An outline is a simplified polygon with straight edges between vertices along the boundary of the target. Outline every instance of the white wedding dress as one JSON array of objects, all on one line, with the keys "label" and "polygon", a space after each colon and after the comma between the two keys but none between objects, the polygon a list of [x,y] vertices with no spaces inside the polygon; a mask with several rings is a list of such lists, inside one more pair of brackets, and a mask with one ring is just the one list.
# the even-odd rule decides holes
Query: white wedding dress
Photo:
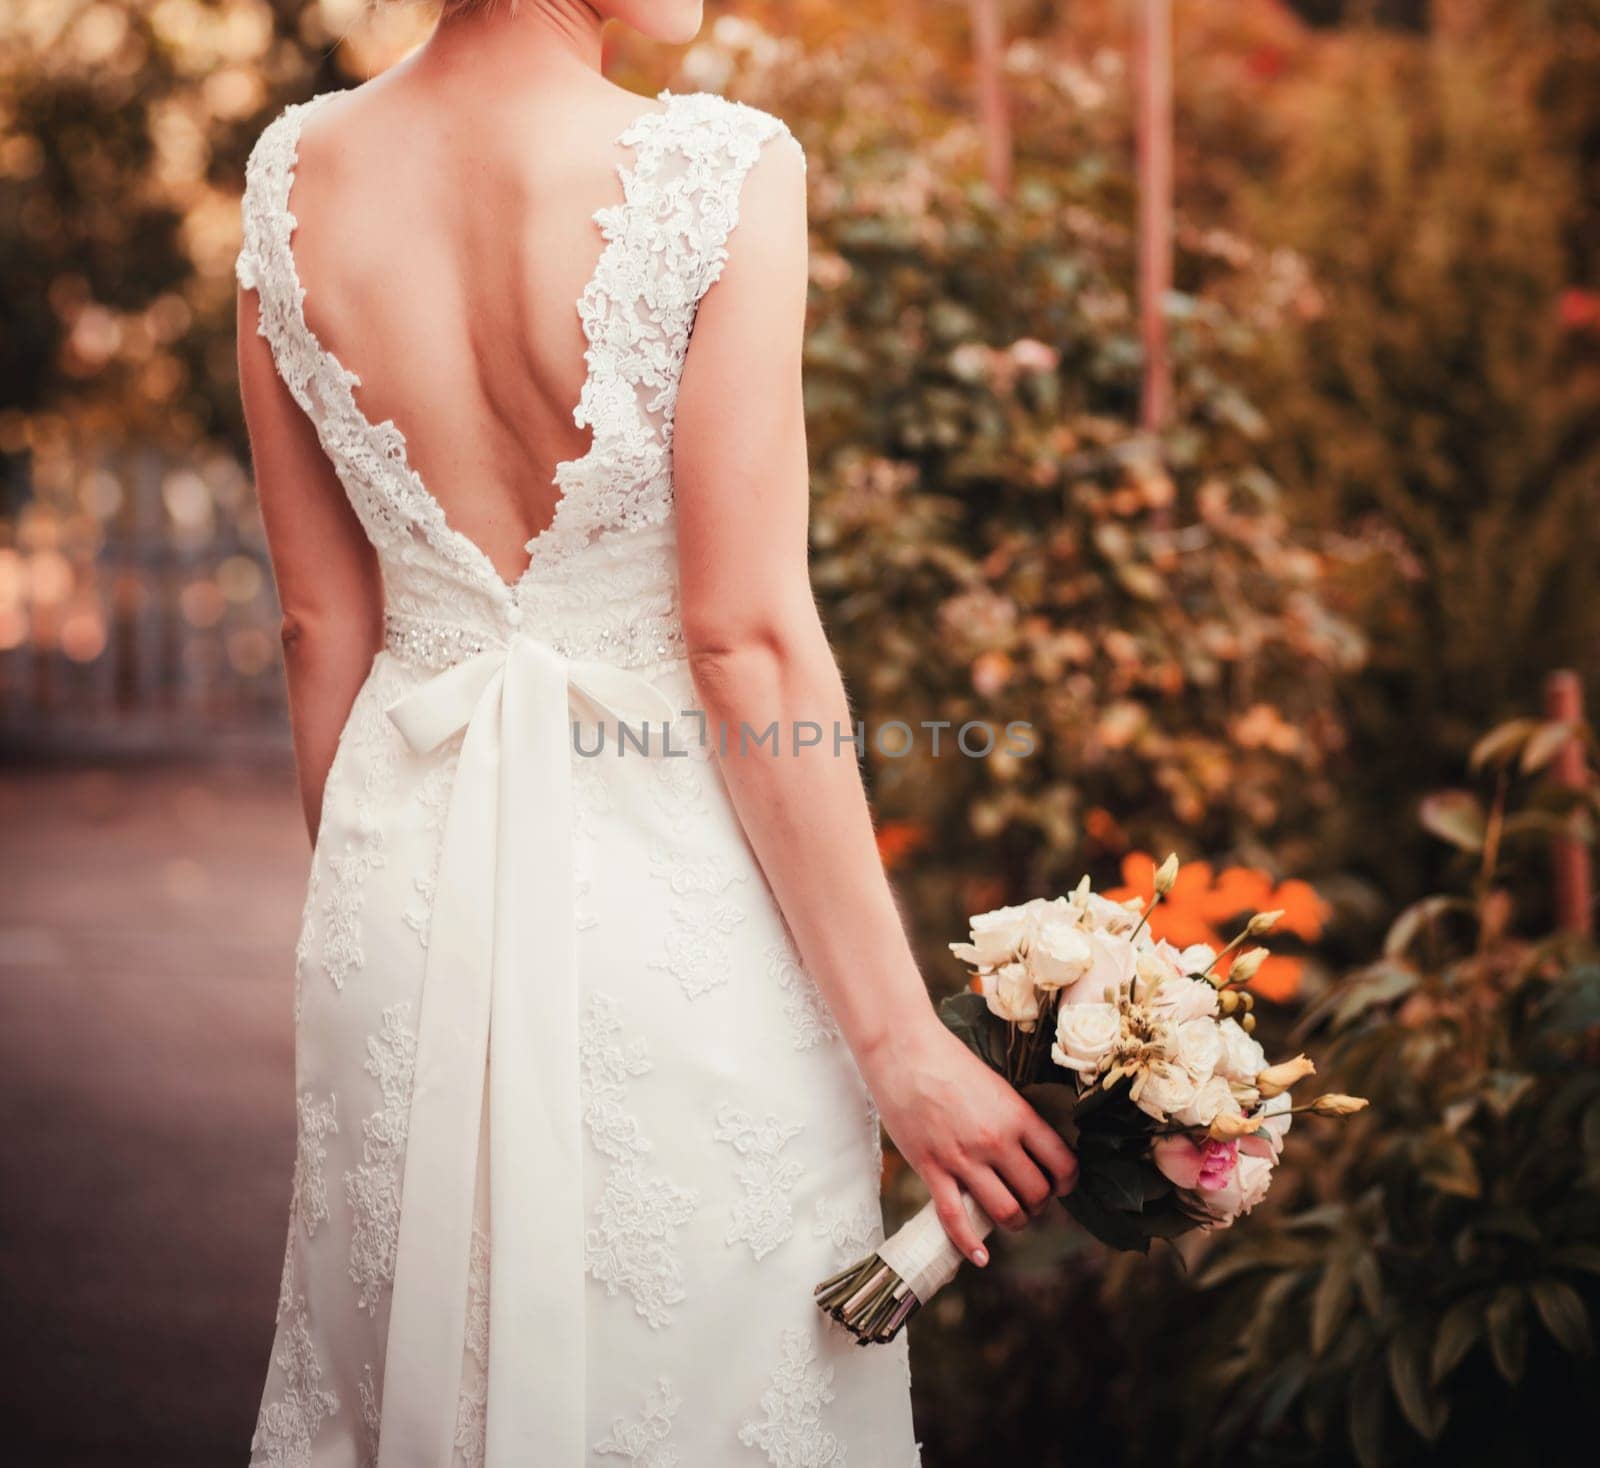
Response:
[{"label": "white wedding dress", "polygon": [[[263,132],[249,162],[238,280],[259,295],[260,324],[286,385],[309,417],[380,559],[386,592],[387,640],[355,702],[330,772],[295,964],[297,1155],[277,1325],[251,1463],[316,1468],[576,1468],[580,1464],[909,1467],[916,1462],[906,1341],[863,1350],[813,1305],[812,1285],[881,1239],[879,1121],[870,1095],[794,947],[699,732],[677,610],[671,436],[676,388],[699,301],[727,260],[745,172],[784,125],[765,113],[711,96],[664,94],[622,134],[619,201],[595,214],[598,265],[577,307],[589,346],[577,424],[593,428],[592,448],[558,469],[559,510],[515,585],[456,529],[410,466],[401,431],[366,419],[352,394],[359,382],[308,330],[291,244],[293,171],[301,121],[326,98],[289,108]],[[651,724],[650,754],[574,751],[568,709],[591,750],[596,718]],[[676,715],[671,753],[663,751],[659,720]]]}]

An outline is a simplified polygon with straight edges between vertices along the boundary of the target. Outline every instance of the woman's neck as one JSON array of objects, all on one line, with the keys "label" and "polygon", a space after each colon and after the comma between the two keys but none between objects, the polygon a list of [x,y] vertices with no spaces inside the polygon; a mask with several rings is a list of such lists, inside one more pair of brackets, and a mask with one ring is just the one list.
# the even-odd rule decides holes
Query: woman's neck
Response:
[{"label": "woman's neck", "polygon": [[414,55],[410,64],[415,71],[460,77],[475,75],[487,78],[513,73],[524,82],[535,77],[548,77],[579,70],[598,75],[601,69],[603,20],[586,0],[520,0],[514,9],[504,0],[492,0],[488,5],[445,14],[426,43]]}]

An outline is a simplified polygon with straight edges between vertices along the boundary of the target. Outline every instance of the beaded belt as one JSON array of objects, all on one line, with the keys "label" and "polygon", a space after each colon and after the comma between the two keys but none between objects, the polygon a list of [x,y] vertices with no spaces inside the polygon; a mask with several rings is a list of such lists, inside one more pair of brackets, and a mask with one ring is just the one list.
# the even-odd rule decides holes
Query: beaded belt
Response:
[{"label": "beaded belt", "polygon": [[[554,650],[569,658],[600,660],[619,667],[641,667],[683,657],[682,623],[675,615],[647,615],[621,626],[593,627],[580,632],[539,638]],[[385,614],[385,649],[415,666],[438,671],[461,663],[489,649],[503,645],[506,638],[491,631],[435,619],[390,612]],[[515,631],[521,622],[520,608],[514,606],[506,613],[510,630]]]}]

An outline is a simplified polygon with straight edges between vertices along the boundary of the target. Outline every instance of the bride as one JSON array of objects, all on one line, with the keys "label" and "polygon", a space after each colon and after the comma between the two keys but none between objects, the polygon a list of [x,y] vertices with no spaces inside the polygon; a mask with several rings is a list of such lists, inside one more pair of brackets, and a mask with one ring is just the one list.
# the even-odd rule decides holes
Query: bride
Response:
[{"label": "bride", "polygon": [[437,30],[409,60],[364,86],[289,107],[259,138],[248,167],[238,279],[240,379],[279,595],[297,765],[314,850],[295,970],[297,1153],[277,1324],[251,1462],[314,1468],[757,1463],[895,1468],[916,1463],[905,1340],[863,1351],[812,1304],[811,1285],[880,1240],[880,1122],[932,1192],[952,1239],[983,1265],[958,1189],[1016,1229],[1072,1179],[1072,1154],[1037,1114],[939,1024],[875,851],[846,699],[809,590],[801,342],[807,283],[804,155],[776,117],[705,94],[635,97],[599,75],[601,26],[613,18],[675,45],[699,28],[701,0],[447,0]]}]

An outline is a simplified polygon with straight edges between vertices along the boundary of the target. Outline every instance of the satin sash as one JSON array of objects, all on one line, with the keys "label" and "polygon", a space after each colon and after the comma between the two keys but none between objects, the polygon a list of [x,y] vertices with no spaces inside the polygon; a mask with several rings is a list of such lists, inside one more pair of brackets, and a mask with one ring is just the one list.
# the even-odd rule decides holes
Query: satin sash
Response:
[{"label": "satin sash", "polygon": [[675,716],[671,700],[636,672],[601,662],[570,661],[539,641],[520,635],[437,674],[386,710],[411,748],[421,755],[465,731],[442,841],[422,996],[382,1397],[379,1468],[444,1468],[453,1460],[466,1324],[474,1193],[487,1065],[490,1187],[487,1468],[565,1467],[585,1461],[586,1356],[578,985],[572,861],[570,706],[574,693],[605,717],[638,725]]}]

